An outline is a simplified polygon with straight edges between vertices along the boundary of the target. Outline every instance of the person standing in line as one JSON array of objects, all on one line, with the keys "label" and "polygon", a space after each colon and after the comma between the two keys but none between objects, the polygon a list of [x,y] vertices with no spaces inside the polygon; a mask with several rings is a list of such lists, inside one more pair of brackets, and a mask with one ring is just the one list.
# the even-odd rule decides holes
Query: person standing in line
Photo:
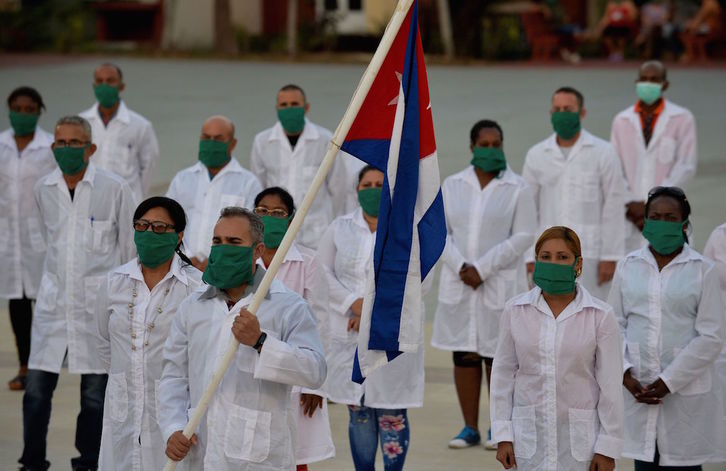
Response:
[{"label": "person standing in line", "polygon": [[[479,406],[482,378],[482,361],[486,366],[487,389],[491,383],[491,369],[498,336],[498,323],[506,300],[526,290],[527,284],[523,254],[533,244],[536,219],[534,201],[525,181],[508,167],[503,150],[503,131],[495,121],[481,120],[474,125],[470,133],[471,165],[464,170],[447,178],[442,187],[448,233],[446,246],[444,251],[437,310],[434,319],[432,342],[433,347],[453,351],[454,377],[465,426],[459,434],[449,442],[449,448],[464,448],[479,444],[481,439],[478,427]],[[489,449],[495,449],[489,428],[485,445]]]},{"label": "person standing in line", "polygon": [[97,102],[89,109],[79,114],[91,124],[94,142],[99,150],[94,156],[94,164],[99,168],[112,171],[126,180],[138,202],[149,192],[152,174],[159,156],[159,149],[157,139],[151,123],[141,115],[129,109],[121,99],[120,94],[125,88],[122,71],[116,64],[104,63],[95,69],[93,87]]},{"label": "person standing in line", "polygon": [[703,463],[726,461],[726,419],[724,415],[724,387],[714,370],[714,362],[722,351],[725,335],[724,306],[720,291],[717,269],[714,264],[689,246],[687,233],[691,208],[684,192],[678,187],[656,187],[649,192],[645,210],[645,222],[643,233],[650,245],[630,253],[619,265],[608,301],[613,306],[622,334],[625,354],[622,379],[626,418],[623,456],[635,459],[635,471],[675,470],[686,471],[700,471]]},{"label": "person standing in line", "polygon": [[[591,294],[601,299],[606,299],[617,261],[624,256],[625,221],[621,213],[625,205],[624,196],[625,188],[619,160],[612,146],[607,142],[591,134],[580,126],[586,115],[583,95],[572,87],[561,87],[553,93],[550,114],[550,119],[555,132],[548,138],[532,147],[527,153],[522,174],[532,190],[537,208],[539,231],[555,225],[564,225],[572,228],[583,239],[583,277],[580,282]],[[535,267],[533,250],[526,255],[528,273],[532,273]]]},{"label": "person standing in line", "polygon": [[109,375],[104,404],[103,428],[99,461],[99,469],[111,471],[157,471],[163,468],[166,461],[164,440],[157,421],[157,393],[162,370],[162,352],[172,321],[181,302],[200,285],[202,275],[181,251],[181,243],[186,224],[186,218],[182,207],[175,201],[165,197],[152,197],[142,202],[136,209],[133,220],[134,240],[138,257],[110,271],[99,291],[96,313],[98,332],[98,352]]},{"label": "person standing in line", "polygon": [[234,123],[227,117],[217,115],[207,118],[203,123],[199,142],[197,163],[178,172],[173,179],[165,196],[180,202],[188,217],[190,230],[186,230],[184,244],[195,267],[202,271],[206,269],[214,227],[222,208],[234,206],[253,209],[255,196],[262,190],[259,181],[251,172],[244,168],[232,154],[237,144]]},{"label": "person standing in line", "polygon": [[0,274],[0,297],[9,299],[8,308],[18,354],[19,364],[18,374],[7,383],[10,390],[23,390],[25,386],[30,348],[33,302],[36,297],[41,278],[46,249],[42,234],[40,217],[33,194],[33,187],[38,180],[52,171],[56,166],[50,147],[54,137],[38,126],[37,122],[45,106],[41,96],[35,89],[28,87],[18,87],[11,92],[7,100],[11,128],[0,133],[0,201],[4,201],[0,218],[0,255],[6,262],[6,267]]},{"label": "person standing in line", "polygon": [[[299,86],[290,84],[283,87],[278,91],[276,100],[277,124],[255,135],[251,152],[250,169],[259,179],[262,187],[279,186],[287,190],[293,197],[296,204],[300,205],[306,195],[328,149],[332,136],[331,132],[305,118],[310,108],[303,90]],[[297,242],[301,245],[314,250],[326,228],[336,216],[342,212],[349,189],[345,163],[342,158],[337,158],[334,163],[313,203],[297,236]]]},{"label": "person standing in line", "polygon": [[534,274],[535,288],[508,301],[500,321],[500,332],[492,374],[491,402],[492,436],[497,445],[497,459],[507,469],[516,468],[522,470],[612,471],[623,447],[622,351],[620,334],[612,307],[591,295],[577,280],[584,271],[580,239],[572,229],[562,226],[554,226],[544,231],[535,244],[536,262]]},{"label": "person standing in line", "polygon": [[641,65],[636,85],[637,102],[616,115],[612,124],[610,141],[620,159],[626,180],[625,213],[626,221],[626,254],[648,244],[641,234],[645,220],[644,209],[648,191],[655,186],[670,186],[685,187],[694,177],[697,167],[697,140],[695,119],[690,111],[664,98],[663,93],[670,87],[665,66],[660,61],[648,61]]},{"label": "person standing in line", "polygon": [[73,471],[97,470],[107,376],[97,351],[96,304],[99,289],[109,270],[133,258],[132,215],[136,202],[126,182],[115,174],[96,168],[90,160],[97,147],[92,142],[91,125],[79,116],[62,117],[56,124],[52,148],[58,168],[36,183],[34,193],[40,214],[42,232],[48,247],[32,324],[30,360],[23,403],[23,427],[24,449],[19,461],[25,471],[45,470],[51,465],[46,459],[46,442],[51,410],[51,402],[65,358],[70,373],[81,375],[80,411],[76,427],[75,445],[81,456],[70,460]]},{"label": "person standing in line", "polygon": [[[293,407],[296,411],[297,427],[296,454],[297,471],[307,471],[309,464],[331,458],[336,454],[331,434],[326,393],[321,390],[310,390],[293,385],[292,394]],[[275,277],[288,288],[302,296],[308,303],[316,319],[318,330],[326,352],[329,350],[328,319],[328,288],[325,273],[315,258],[315,252],[299,245],[293,241]],[[292,196],[281,187],[270,187],[259,193],[255,199],[254,212],[262,219],[264,226],[264,250],[257,262],[265,268],[269,267],[295,214],[295,208]]]}]

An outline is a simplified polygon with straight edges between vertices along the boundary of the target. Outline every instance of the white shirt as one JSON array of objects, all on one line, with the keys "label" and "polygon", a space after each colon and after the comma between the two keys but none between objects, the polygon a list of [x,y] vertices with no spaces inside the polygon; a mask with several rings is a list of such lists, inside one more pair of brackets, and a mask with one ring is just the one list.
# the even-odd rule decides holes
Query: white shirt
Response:
[{"label": "white shirt", "polygon": [[[557,225],[564,225],[574,230],[580,238],[583,258],[601,261],[618,261],[624,254],[624,184],[618,158],[610,144],[583,129],[579,138],[566,159],[557,143],[555,134],[532,147],[527,153],[522,175],[531,187],[538,213],[538,224],[537,237],[547,228]],[[534,249],[524,254],[528,262],[534,262]],[[590,291],[595,287],[585,286]]]},{"label": "white shirt", "polygon": [[726,421],[723,410],[723,386],[714,374],[714,361],[722,350],[724,339],[724,308],[719,288],[717,272],[712,262],[685,244],[682,252],[660,271],[648,246],[631,253],[618,265],[609,298],[619,323],[624,343],[624,371],[629,371],[644,387],[661,378],[670,391],[659,405],[649,405],[636,402],[632,395],[624,388],[626,422],[624,456],[644,461],[653,461],[657,442],[661,466],[690,466],[716,461],[726,453]]},{"label": "white shirt", "polygon": [[718,271],[722,293],[726,296],[726,224],[722,224],[715,229],[711,234],[704,248],[704,255],[715,262]]},{"label": "white shirt", "polygon": [[98,169],[91,162],[86,169],[83,179],[76,186],[73,201],[59,168],[37,182],[34,191],[40,212],[45,240],[48,248],[33,318],[29,368],[59,373],[67,350],[69,372],[74,373],[106,373],[97,352],[95,308],[99,289],[109,270],[136,256],[133,240],[132,218],[136,203],[128,186],[118,175]]},{"label": "white shirt", "polygon": [[519,470],[588,470],[594,453],[617,459],[620,455],[623,443],[622,352],[618,326],[611,307],[592,296],[578,282],[576,298],[555,318],[538,287],[509,301],[500,321],[500,335],[492,372],[491,399],[492,437],[495,442],[512,441]]},{"label": "white shirt", "polygon": [[[276,276],[286,287],[303,297],[308,303],[315,317],[318,330],[325,352],[329,349],[329,336],[327,331],[328,321],[328,288],[325,273],[314,257],[316,253],[293,242]],[[336,455],[331,433],[327,400],[323,399],[321,408],[316,410],[312,417],[306,416],[300,402],[301,393],[306,393],[326,397],[325,391],[304,389],[294,385],[292,389],[292,406],[297,421],[296,464],[309,464],[327,459]],[[264,266],[262,259],[258,259],[258,265]]]},{"label": "white shirt", "polygon": [[403,353],[368,376],[362,385],[352,382],[353,361],[357,344],[358,333],[353,330],[347,332],[347,324],[352,315],[350,307],[357,299],[363,298],[366,287],[368,271],[372,269],[372,260],[376,234],[370,231],[360,207],[355,211],[335,219],[321,238],[317,258],[328,276],[330,302],[329,323],[330,349],[326,354],[328,365],[328,378],[326,382],[326,390],[330,399],[335,402],[352,405],[360,405],[365,394],[365,406],[377,408],[394,409],[421,407],[423,402],[424,378],[424,351],[422,347],[415,353]]},{"label": "white shirt", "polygon": [[5,261],[5,268],[0,273],[0,297],[19,300],[24,295],[32,299],[36,297],[41,277],[46,248],[42,233],[40,217],[33,193],[33,187],[39,179],[52,171],[56,165],[50,146],[53,142],[53,136],[36,126],[34,137],[22,152],[18,152],[12,128],[0,133],[0,199],[3,209],[0,213],[0,258]]},{"label": "white shirt", "polygon": [[243,168],[234,157],[211,180],[206,166],[199,162],[177,173],[171,183],[166,196],[179,202],[186,212],[188,222],[184,237],[184,245],[188,255],[203,260],[208,257],[211,249],[214,227],[223,208],[233,206],[254,209],[254,199],[262,189],[258,180],[251,172]]},{"label": "white shirt", "polygon": [[91,159],[100,168],[112,171],[126,180],[137,200],[141,201],[148,192],[151,182],[151,176],[159,156],[159,148],[156,136],[151,123],[141,115],[131,110],[121,101],[116,113],[106,126],[103,122],[98,111],[98,102],[79,115],[91,123],[93,143],[97,145],[98,149]]},{"label": "white shirt", "polygon": [[[686,184],[695,176],[697,165],[697,142],[695,120],[690,111],[665,99],[665,105],[655,124],[649,144],[645,143],[640,116],[635,110],[635,106],[631,106],[617,114],[612,123],[611,141],[620,159],[626,180],[626,189],[625,202],[638,201],[646,201],[648,192],[655,186],[677,186],[685,189]],[[647,244],[635,225],[627,220],[626,224],[627,247],[630,252]]]},{"label": "white shirt", "polygon": [[[258,177],[263,188],[279,186],[287,190],[293,197],[296,206],[299,207],[308,191],[312,182],[329,147],[332,135],[328,130],[313,123],[306,119],[303,131],[299,137],[294,149],[290,145],[288,138],[279,122],[255,136],[251,152],[250,169]],[[312,249],[316,249],[321,236],[334,217],[340,213],[345,202],[346,194],[349,190],[345,164],[340,158],[336,158],[305,219],[297,237],[298,243]]]},{"label": "white shirt", "polygon": [[[109,375],[104,404],[103,428],[98,469],[125,471],[155,471],[162,469],[167,459],[165,453],[166,443],[157,421],[157,393],[162,371],[162,352],[172,321],[181,302],[198,287],[201,281],[201,273],[191,265],[184,265],[178,255],[174,255],[169,272],[150,292],[145,282],[139,262],[135,259],[111,271],[99,290],[96,318],[99,333],[98,352]],[[132,320],[129,314],[129,303],[134,303]]]},{"label": "white shirt", "polygon": [[[229,470],[284,469],[295,470],[294,444],[295,423],[290,402],[291,386],[297,385],[313,389],[320,387],[325,380],[326,370],[323,350],[313,316],[307,304],[299,295],[288,290],[278,281],[274,281],[256,314],[262,331],[268,335],[260,354],[249,346],[240,345],[197,431],[199,442],[183,461],[189,469],[223,471]],[[159,391],[159,423],[166,441],[175,431],[183,429],[192,413],[201,397],[232,338],[231,326],[240,309],[252,301],[252,289],[229,310],[226,303],[226,296],[214,287],[205,287],[195,292],[182,303],[174,319],[164,350],[164,365]],[[265,271],[258,266],[253,286],[258,286]]]},{"label": "white shirt", "polygon": [[[492,180],[482,189],[472,165],[464,170],[447,178],[442,187],[448,235],[442,258],[438,304],[433,327],[432,346],[446,350],[477,352],[482,356],[493,358],[497,343],[499,318],[507,300],[528,288],[522,255],[533,244],[536,221],[534,201],[525,181],[510,169],[503,171],[499,177]],[[459,272],[465,262],[475,267],[483,283],[475,290],[461,282]]]}]

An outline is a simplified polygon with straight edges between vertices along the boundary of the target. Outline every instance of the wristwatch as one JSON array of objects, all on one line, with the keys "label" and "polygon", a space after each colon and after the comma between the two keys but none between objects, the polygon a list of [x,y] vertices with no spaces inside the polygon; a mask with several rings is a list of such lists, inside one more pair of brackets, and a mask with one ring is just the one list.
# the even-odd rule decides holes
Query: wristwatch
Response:
[{"label": "wristwatch", "polygon": [[259,353],[268,335],[264,332],[262,332],[259,337],[256,343],[253,347]]}]

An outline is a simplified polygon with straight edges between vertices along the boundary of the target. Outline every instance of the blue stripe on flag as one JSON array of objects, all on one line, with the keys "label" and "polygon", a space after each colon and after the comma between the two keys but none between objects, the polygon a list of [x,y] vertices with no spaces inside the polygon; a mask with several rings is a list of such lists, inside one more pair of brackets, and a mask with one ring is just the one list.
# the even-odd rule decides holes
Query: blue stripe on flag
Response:
[{"label": "blue stripe on flag", "polygon": [[424,280],[441,255],[441,248],[445,245],[447,229],[444,215],[444,207],[441,189],[438,194],[418,224],[418,228],[420,245],[421,275],[422,280]]},{"label": "blue stripe on flag", "polygon": [[360,159],[385,173],[389,156],[390,145],[391,143],[390,139],[361,139],[352,141],[345,141],[340,149]]}]

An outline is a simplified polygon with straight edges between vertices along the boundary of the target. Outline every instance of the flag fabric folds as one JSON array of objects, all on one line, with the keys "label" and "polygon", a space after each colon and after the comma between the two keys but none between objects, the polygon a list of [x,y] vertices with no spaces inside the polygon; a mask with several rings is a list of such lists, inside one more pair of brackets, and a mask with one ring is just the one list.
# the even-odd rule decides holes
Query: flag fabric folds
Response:
[{"label": "flag fabric folds", "polygon": [[445,245],[446,229],[427,77],[418,22],[417,1],[411,7],[340,149],[383,171],[385,176],[378,219],[373,265],[363,306],[356,358],[354,363],[353,380],[360,382],[376,368],[390,361],[403,352],[414,352],[423,347],[423,318],[422,281],[433,268]]}]

